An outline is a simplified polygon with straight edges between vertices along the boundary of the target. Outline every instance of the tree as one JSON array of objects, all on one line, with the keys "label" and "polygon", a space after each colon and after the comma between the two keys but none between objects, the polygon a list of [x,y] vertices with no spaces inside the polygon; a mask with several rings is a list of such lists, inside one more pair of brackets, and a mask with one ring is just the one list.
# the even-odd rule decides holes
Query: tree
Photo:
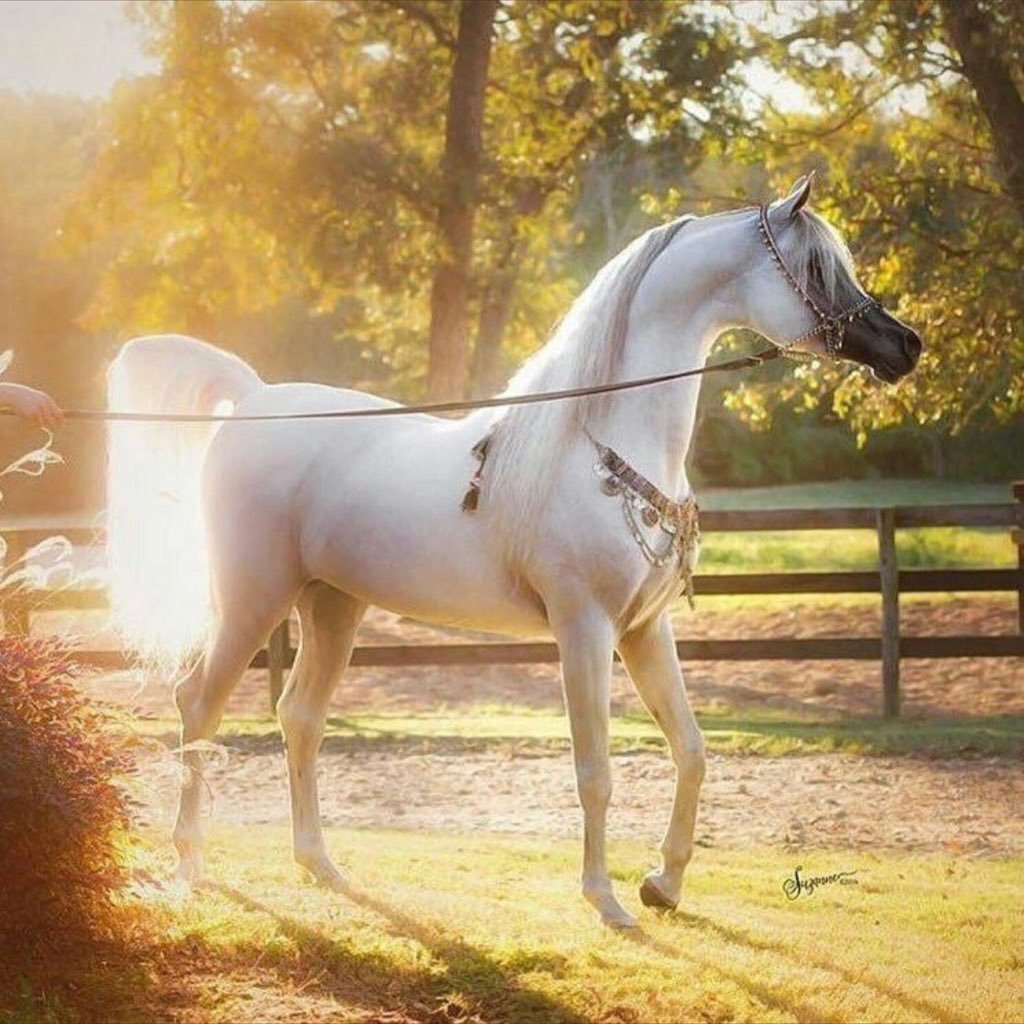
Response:
[{"label": "tree", "polygon": [[1019,269],[1024,249],[1024,228],[1012,184],[1017,137],[1012,138],[1013,101],[1001,107],[983,99],[978,89],[976,59],[960,53],[953,21],[969,15],[999,27],[963,44],[987,48],[982,76],[993,75],[1005,88],[1022,52],[1018,4],[997,5],[981,0],[951,4],[852,1],[793,20],[787,33],[755,33],[755,45],[806,88],[815,106],[798,116],[766,109],[744,155],[766,163],[781,181],[811,165],[823,172],[815,203],[851,238],[868,287],[922,333],[926,348],[917,372],[897,389],[878,387],[864,372],[831,365],[802,368],[771,389],[750,383],[736,390],[728,401],[754,421],[765,423],[770,405],[779,400],[814,409],[823,400],[865,440],[870,430],[911,420],[950,434],[972,424],[1004,423],[1024,413],[1024,341],[1019,330],[1024,294]]},{"label": "tree", "polygon": [[1007,189],[1024,224],[1024,100],[1010,70],[1010,59],[1019,70],[1024,49],[1020,44],[1024,35],[1024,4],[1020,0],[1002,5],[973,0],[940,0],[949,39],[957,51],[962,72],[973,88],[980,108],[989,126],[995,150],[1000,162]]},{"label": "tree", "polygon": [[[572,214],[587,168],[620,154],[695,165],[724,125],[736,123],[739,50],[729,26],[687,5],[612,0],[451,4],[434,1],[300,3],[150,3],[139,8],[162,71],[121,90],[108,113],[110,138],[71,228],[81,244],[117,233],[121,246],[93,306],[93,323],[199,330],[225,342],[242,316],[270,317],[284,301],[302,302],[329,319],[351,384],[378,384],[384,376],[397,393],[414,394],[431,373],[432,388],[459,391],[473,334],[472,369],[490,389],[508,366],[536,345],[577,286],[571,256],[581,243]],[[724,116],[694,120],[691,103]],[[451,114],[445,147],[439,129],[446,110]],[[634,181],[619,202],[638,196],[643,185]]]},{"label": "tree", "polygon": [[441,197],[438,220],[440,251],[435,264],[431,297],[428,393],[437,398],[462,394],[465,388],[469,289],[472,269],[473,225],[478,192],[483,144],[484,105],[492,35],[497,0],[461,0],[447,113],[445,150],[441,172]]},{"label": "tree", "polygon": [[[65,97],[18,96],[0,92],[0,145],[5,155],[0,171],[0,269],[3,283],[3,317],[0,321],[0,351],[13,350],[14,362],[6,377],[46,388],[67,406],[95,404],[101,392],[102,352],[106,339],[91,337],[76,323],[96,285],[97,271],[95,261],[65,262],[56,253],[61,221],[76,196],[99,141],[95,104]],[[33,487],[5,486],[5,508],[14,514],[58,503],[67,508],[96,503],[96,480],[101,471],[102,455],[94,434],[65,431],[56,446],[66,459]],[[41,444],[39,431],[8,421],[0,433],[0,468]]]}]

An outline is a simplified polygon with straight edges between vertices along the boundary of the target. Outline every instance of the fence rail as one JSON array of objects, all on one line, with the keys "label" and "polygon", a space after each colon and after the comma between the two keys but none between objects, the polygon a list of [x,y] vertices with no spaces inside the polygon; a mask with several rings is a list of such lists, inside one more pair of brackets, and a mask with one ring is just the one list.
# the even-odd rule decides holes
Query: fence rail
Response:
[{"label": "fence rail", "polygon": [[[881,662],[882,711],[889,718],[900,714],[900,660],[905,659],[973,657],[1024,657],[1024,481],[1011,485],[1013,501],[1004,503],[873,508],[789,509],[746,511],[708,511],[701,515],[704,533],[850,529],[873,529],[878,539],[879,567],[877,571],[700,574],[695,579],[695,591],[700,596],[837,593],[875,593],[881,597],[882,627],[878,637],[677,640],[678,656],[685,661],[732,660],[869,660]],[[943,592],[1016,592],[1018,596],[1018,633],[1009,635],[900,636],[899,594]],[[938,526],[1007,528],[1018,551],[1017,568],[941,569],[899,569],[895,539],[896,529]],[[557,647],[551,642],[463,642],[443,644],[357,646],[350,662],[356,666],[381,667],[545,663],[558,661]],[[102,610],[108,606],[103,588],[78,588],[15,594],[3,602],[5,632],[28,634],[33,613],[54,610]],[[58,532],[76,546],[103,543],[103,530],[67,519],[0,527],[8,546],[8,566],[34,545]],[[272,706],[280,695],[284,672],[294,659],[288,623],[281,623],[251,666],[269,669]],[[81,660],[106,669],[127,668],[131,662],[122,651],[79,651]]]}]

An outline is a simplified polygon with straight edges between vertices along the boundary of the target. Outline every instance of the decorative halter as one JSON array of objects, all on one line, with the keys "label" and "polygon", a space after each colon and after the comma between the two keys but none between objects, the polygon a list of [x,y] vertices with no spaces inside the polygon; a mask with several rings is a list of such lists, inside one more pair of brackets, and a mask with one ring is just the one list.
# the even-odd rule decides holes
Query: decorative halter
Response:
[{"label": "decorative halter", "polygon": [[770,227],[767,205],[761,204],[758,208],[760,234],[773,260],[789,283],[818,320],[816,325],[781,347],[788,350],[818,334],[822,334],[826,353],[833,358],[841,357],[847,325],[879,305],[873,298],[865,295],[862,301],[847,309],[833,314],[826,313],[799,282],[787,266]]}]

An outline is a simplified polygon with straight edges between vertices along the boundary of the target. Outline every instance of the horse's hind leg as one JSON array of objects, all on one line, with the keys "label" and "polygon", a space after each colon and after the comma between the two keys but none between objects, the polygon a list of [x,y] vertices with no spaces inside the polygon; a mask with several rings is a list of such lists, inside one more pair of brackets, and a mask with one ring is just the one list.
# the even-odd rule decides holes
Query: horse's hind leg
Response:
[{"label": "horse's hind leg", "polygon": [[180,718],[184,768],[174,838],[179,857],[178,876],[193,883],[201,877],[202,838],[199,817],[199,809],[202,786],[202,752],[189,745],[214,738],[229,696],[257,651],[265,644],[272,629],[288,612],[294,602],[297,586],[292,584],[290,572],[272,573],[264,563],[262,577],[250,579],[236,572],[230,587],[224,585],[225,575],[220,576],[221,585],[215,588],[217,612],[204,653],[193,668],[175,687],[174,695]]},{"label": "horse's hind leg", "polygon": [[174,695],[181,722],[181,739],[184,773],[181,784],[177,817],[173,835],[179,858],[178,877],[190,882],[199,882],[202,870],[202,838],[199,815],[202,786],[202,753],[194,744],[212,739],[218,729],[228,697],[256,652],[265,641],[266,636],[232,630],[231,625],[220,621],[215,626],[204,653],[193,668],[175,687]]},{"label": "horse's hind leg", "polygon": [[298,601],[301,637],[297,659],[277,709],[286,745],[292,813],[294,855],[296,862],[322,884],[337,888],[345,881],[327,854],[320,817],[316,772],[316,756],[323,737],[326,712],[333,689],[349,658],[357,629],[366,608],[364,603],[321,582],[313,582],[304,589]]},{"label": "horse's hind leg", "polygon": [[704,777],[705,761],[703,738],[688,702],[668,615],[664,614],[620,639],[619,649],[628,672],[645,704],[664,732],[676,767],[676,792],[670,820],[662,845],[663,862],[661,871],[647,875],[641,889],[641,898],[646,905],[674,909],[680,897],[683,872],[691,857],[699,791]]}]

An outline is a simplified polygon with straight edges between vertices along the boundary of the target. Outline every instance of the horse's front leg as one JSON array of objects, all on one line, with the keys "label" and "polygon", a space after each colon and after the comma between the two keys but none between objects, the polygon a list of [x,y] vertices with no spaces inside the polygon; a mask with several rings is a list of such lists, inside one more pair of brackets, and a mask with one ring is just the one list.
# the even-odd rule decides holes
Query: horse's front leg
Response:
[{"label": "horse's front leg", "polygon": [[614,640],[612,626],[605,617],[596,612],[553,625],[560,652],[565,702],[570,723],[578,792],[584,818],[584,844],[582,882],[583,895],[600,912],[603,923],[612,927],[634,927],[637,921],[618,903],[607,873],[605,844],[607,811],[612,789],[608,746],[611,668]]},{"label": "horse's front leg", "polygon": [[674,909],[680,897],[683,872],[691,857],[699,791],[705,774],[705,760],[703,738],[688,702],[668,614],[663,615],[631,632],[620,640],[618,648],[636,689],[667,738],[676,768],[676,791],[670,822],[662,844],[663,863],[661,871],[649,873],[639,892],[645,905]]}]

